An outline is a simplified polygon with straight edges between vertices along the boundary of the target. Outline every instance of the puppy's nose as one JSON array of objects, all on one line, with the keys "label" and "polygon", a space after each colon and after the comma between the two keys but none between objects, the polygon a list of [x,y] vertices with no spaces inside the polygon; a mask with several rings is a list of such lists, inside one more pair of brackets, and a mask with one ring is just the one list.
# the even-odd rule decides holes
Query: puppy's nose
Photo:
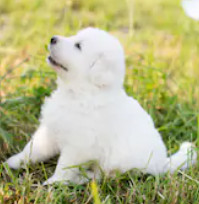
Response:
[{"label": "puppy's nose", "polygon": [[57,43],[58,40],[57,37],[52,37],[50,41],[50,42],[52,45]]}]

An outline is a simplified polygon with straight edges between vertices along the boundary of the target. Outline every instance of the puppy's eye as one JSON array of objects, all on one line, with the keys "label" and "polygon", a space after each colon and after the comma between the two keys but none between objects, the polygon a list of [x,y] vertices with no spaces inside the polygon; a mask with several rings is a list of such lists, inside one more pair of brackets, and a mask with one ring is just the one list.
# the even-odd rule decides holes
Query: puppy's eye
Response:
[{"label": "puppy's eye", "polygon": [[80,43],[76,43],[75,46],[77,49],[81,50],[81,44]]}]

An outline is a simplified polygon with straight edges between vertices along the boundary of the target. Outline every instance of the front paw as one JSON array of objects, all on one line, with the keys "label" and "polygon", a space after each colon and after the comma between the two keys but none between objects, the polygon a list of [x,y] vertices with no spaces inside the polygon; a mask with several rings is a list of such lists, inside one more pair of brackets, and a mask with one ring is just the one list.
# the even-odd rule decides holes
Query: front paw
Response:
[{"label": "front paw", "polygon": [[20,154],[21,153],[17,154],[9,158],[5,163],[7,163],[10,168],[15,169],[19,169],[21,165],[22,161],[22,159]]},{"label": "front paw", "polygon": [[64,184],[64,185],[68,185],[68,182],[60,179],[60,178],[55,177],[57,176],[53,176],[51,177],[47,180],[45,182],[44,181],[42,185],[44,186],[49,185],[56,183],[59,183],[57,182]]}]

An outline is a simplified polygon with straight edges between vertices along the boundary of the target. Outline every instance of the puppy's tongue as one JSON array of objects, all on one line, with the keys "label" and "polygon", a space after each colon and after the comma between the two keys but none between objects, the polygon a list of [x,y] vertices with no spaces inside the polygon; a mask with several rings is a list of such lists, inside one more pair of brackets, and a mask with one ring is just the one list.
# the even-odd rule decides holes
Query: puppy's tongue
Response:
[{"label": "puppy's tongue", "polygon": [[53,66],[53,69],[57,71],[61,68],[58,66]]}]

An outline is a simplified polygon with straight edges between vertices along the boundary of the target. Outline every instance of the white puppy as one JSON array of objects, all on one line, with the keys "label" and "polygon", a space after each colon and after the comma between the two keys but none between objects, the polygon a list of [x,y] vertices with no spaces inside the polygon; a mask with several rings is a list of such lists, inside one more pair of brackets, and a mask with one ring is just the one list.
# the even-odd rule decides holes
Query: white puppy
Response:
[{"label": "white puppy", "polygon": [[182,144],[179,151],[171,157],[167,157],[167,151],[160,135],[154,126],[152,119],[139,104],[136,100],[126,94],[123,88],[123,84],[125,73],[125,63],[123,49],[118,40],[104,31],[92,28],[88,28],[81,31],[76,35],[68,38],[57,36],[53,37],[49,46],[50,52],[48,59],[48,63],[57,71],[58,77],[57,83],[58,87],[49,98],[46,99],[41,111],[40,126],[32,137],[31,141],[27,144],[22,152],[9,158],[7,162],[10,167],[15,169],[19,168],[22,163],[44,161],[59,153],[60,155],[54,175],[43,184],[48,184],[58,181],[67,181],[80,182],[77,169],[67,167],[81,164],[91,160],[96,160],[107,175],[114,169],[118,169],[122,172],[135,168],[154,175],[164,173],[168,171],[173,172],[178,168],[184,169],[196,162],[196,153],[193,149],[192,144],[187,142]]}]

